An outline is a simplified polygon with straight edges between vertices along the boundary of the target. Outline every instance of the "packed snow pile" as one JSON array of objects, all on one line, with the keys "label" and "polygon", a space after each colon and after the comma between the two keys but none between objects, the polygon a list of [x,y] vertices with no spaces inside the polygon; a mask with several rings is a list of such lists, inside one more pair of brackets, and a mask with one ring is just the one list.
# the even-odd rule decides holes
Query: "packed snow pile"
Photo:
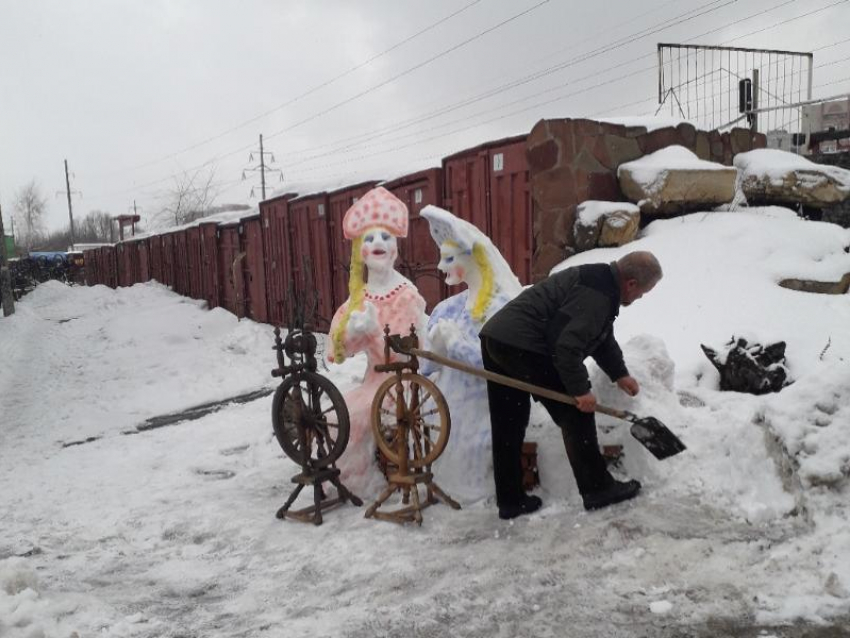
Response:
[{"label": "packed snow pile", "polygon": [[[421,529],[363,519],[363,509],[348,505],[327,513],[321,527],[274,519],[301,468],[284,456],[271,432],[271,396],[223,408],[203,418],[139,433],[133,426],[153,416],[275,385],[272,328],[207,309],[154,283],[116,290],[42,284],[0,323],[0,391],[3,419],[0,436],[0,634],[18,637],[217,635],[395,636],[415,630],[422,635],[560,635],[568,625],[573,636],[703,636],[705,627],[729,627],[729,635],[788,635],[782,625],[800,622],[846,627],[850,601],[850,330],[850,304],[846,295],[814,295],[781,288],[776,282],[791,276],[833,281],[850,270],[850,230],[801,219],[787,209],[769,208],[653,221],[628,247],[588,250],[561,265],[612,261],[629,250],[652,250],[666,273],[654,291],[620,313],[615,330],[629,368],[643,388],[637,398],[626,397],[588,361],[599,402],[660,419],[687,443],[687,451],[660,463],[635,442],[624,423],[600,416],[601,439],[626,446],[616,473],[641,480],[644,488],[636,500],[592,513],[583,511],[557,428],[536,408],[527,438],[539,443],[542,510],[514,521],[499,521],[493,500],[486,498],[455,511],[439,504],[427,509]],[[760,343],[787,342],[787,365],[796,382],[775,394],[759,396],[719,391],[719,375],[698,347],[752,334]],[[324,373],[345,393],[363,377],[366,359],[358,356]],[[298,505],[312,502],[306,490]]]},{"label": "packed snow pile", "polygon": [[31,562],[22,557],[14,557],[0,561],[0,636],[35,638],[50,636],[74,637],[73,627],[63,622],[62,617],[75,612],[75,602],[68,600],[59,603],[41,594],[37,576],[34,572]]}]

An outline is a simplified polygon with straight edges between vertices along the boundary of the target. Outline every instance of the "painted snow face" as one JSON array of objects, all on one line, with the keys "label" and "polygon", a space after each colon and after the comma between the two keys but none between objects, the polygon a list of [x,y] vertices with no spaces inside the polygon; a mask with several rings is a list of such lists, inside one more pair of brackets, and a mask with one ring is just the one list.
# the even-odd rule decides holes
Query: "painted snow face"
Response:
[{"label": "painted snow face", "polygon": [[445,274],[445,281],[447,285],[457,285],[465,282],[469,273],[475,266],[470,254],[462,250],[456,245],[449,242],[444,242],[440,248],[441,258],[437,268]]},{"label": "painted snow face", "polygon": [[392,267],[398,255],[397,238],[384,228],[380,227],[373,227],[364,232],[361,250],[361,256],[367,268],[372,269],[384,269]]}]

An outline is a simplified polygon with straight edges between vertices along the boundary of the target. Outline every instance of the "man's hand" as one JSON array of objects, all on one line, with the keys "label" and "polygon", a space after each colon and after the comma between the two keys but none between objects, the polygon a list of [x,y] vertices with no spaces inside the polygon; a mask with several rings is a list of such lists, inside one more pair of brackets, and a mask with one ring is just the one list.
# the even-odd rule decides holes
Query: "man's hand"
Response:
[{"label": "man's hand", "polygon": [[591,391],[586,394],[575,397],[576,402],[576,406],[580,411],[588,413],[594,412],[596,405],[596,397]]},{"label": "man's hand", "polygon": [[630,396],[636,396],[639,392],[639,384],[632,376],[624,376],[617,380],[616,383],[619,388]]}]

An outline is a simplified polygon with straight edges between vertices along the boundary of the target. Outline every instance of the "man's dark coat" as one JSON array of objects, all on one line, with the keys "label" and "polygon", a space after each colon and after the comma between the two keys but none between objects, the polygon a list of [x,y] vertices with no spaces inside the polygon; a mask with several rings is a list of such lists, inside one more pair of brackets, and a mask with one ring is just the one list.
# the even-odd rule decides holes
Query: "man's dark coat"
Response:
[{"label": "man's dark coat", "polygon": [[566,269],[548,277],[527,289],[506,305],[487,322],[481,332],[482,336],[519,349],[550,356],[568,394],[579,396],[589,392],[591,386],[584,360],[590,355],[613,382],[628,375],[621,350],[613,335],[613,323],[619,312],[620,296],[616,265],[612,264],[590,264]]}]

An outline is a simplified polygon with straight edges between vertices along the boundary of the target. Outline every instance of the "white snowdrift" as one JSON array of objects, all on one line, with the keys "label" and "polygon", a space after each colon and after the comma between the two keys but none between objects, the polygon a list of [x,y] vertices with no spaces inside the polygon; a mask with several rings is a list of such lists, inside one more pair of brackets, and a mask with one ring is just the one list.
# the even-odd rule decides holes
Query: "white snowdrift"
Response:
[{"label": "white snowdrift", "polygon": [[[629,437],[625,425],[600,418],[603,439],[627,446],[621,472],[643,481],[643,494],[633,502],[588,515],[581,508],[557,429],[536,409],[528,438],[539,442],[542,511],[513,522],[498,521],[492,501],[479,502],[456,512],[440,505],[427,509],[421,530],[363,519],[363,509],[347,506],[328,513],[322,527],[277,521],[273,514],[290,493],[297,466],[284,457],[271,432],[271,397],[225,409],[198,420],[128,436],[122,434],[146,418],[274,383],[271,329],[179,297],[156,283],[116,290],[43,285],[19,304],[16,316],[0,320],[0,513],[0,634],[67,638],[74,630],[81,636],[241,635],[392,636],[415,631],[422,635],[561,635],[567,626],[575,636],[681,635],[712,619],[750,628],[754,622],[843,622],[850,600],[850,507],[846,503],[850,399],[850,310],[847,297],[798,293],[776,286],[785,277],[833,279],[850,270],[850,232],[828,224],[802,221],[782,208],[702,215],[652,222],[630,246],[584,252],[563,265],[610,261],[633,249],[653,250],[665,268],[665,277],[648,296],[622,311],[616,328],[628,365],[643,387],[638,398],[625,397],[590,364],[600,401],[661,419],[685,440],[687,452],[659,463]],[[758,397],[718,392],[716,374],[698,344],[720,342],[743,330],[765,341],[784,339],[795,383],[778,394]],[[363,373],[363,359],[357,358],[327,373],[345,391]]]}]

